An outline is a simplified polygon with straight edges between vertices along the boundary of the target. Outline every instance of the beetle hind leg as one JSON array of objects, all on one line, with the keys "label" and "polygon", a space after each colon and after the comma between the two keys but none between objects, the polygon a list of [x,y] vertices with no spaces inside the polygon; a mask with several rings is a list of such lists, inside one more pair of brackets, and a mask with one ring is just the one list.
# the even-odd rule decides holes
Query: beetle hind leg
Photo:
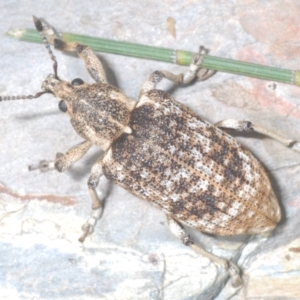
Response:
[{"label": "beetle hind leg", "polygon": [[200,246],[199,245],[195,245],[192,239],[189,234],[187,234],[183,226],[178,222],[169,216],[168,217],[168,221],[171,232],[181,240],[184,245],[188,246],[192,249],[199,254],[208,258],[213,262],[220,265],[225,268],[228,272],[231,278],[232,284],[234,287],[238,287],[242,284],[242,280],[239,267],[234,263],[230,261],[223,258],[217,256],[209,252]]},{"label": "beetle hind leg", "polygon": [[215,124],[215,126],[216,126],[222,129],[229,129],[241,132],[256,132],[262,134],[271,138],[298,152],[300,152],[300,142],[290,139],[287,138],[277,133],[255,124],[249,121],[241,120],[230,119],[226,119]]}]

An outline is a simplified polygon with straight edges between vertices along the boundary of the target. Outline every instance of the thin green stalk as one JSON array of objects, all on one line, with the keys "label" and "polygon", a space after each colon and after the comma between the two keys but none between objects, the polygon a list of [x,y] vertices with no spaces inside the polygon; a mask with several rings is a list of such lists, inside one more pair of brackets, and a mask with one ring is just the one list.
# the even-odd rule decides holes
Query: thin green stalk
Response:
[{"label": "thin green stalk", "polygon": [[[87,45],[95,51],[147,59],[179,64],[180,65],[189,65],[194,54],[194,53],[182,50],[175,50],[166,48],[156,47],[132,43],[99,38],[70,33],[63,32],[60,33],[62,41],[69,42],[77,42]],[[289,70],[272,67],[229,59],[221,58],[208,55],[204,55],[202,67],[213,70],[237,74],[251,77],[297,85],[300,86],[300,71]],[[42,41],[36,30],[32,29],[12,29],[7,32],[8,36],[16,38],[20,40],[41,43]]]}]

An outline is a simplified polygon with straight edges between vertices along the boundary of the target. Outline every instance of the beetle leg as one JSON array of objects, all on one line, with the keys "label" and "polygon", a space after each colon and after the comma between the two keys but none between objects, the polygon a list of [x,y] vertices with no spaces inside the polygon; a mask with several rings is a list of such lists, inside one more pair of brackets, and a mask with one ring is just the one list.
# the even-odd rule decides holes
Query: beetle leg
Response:
[{"label": "beetle leg", "polygon": [[199,254],[204,256],[211,260],[211,261],[224,267],[228,271],[231,278],[232,284],[235,287],[240,286],[242,283],[242,279],[240,275],[240,270],[237,266],[237,265],[223,258],[214,255],[198,245],[195,245],[192,239],[189,234],[187,234],[184,228],[180,223],[169,216],[168,215],[168,220],[170,229],[172,233],[180,239],[184,245],[188,246],[192,249]]},{"label": "beetle leg", "polygon": [[[217,71],[215,70],[206,69],[200,68],[198,71],[197,76],[199,81],[202,81],[206,80],[214,75]],[[201,61],[202,64],[203,56],[208,54],[209,50],[204,47],[205,46],[200,46],[199,49],[198,55],[202,56]],[[194,61],[197,60],[197,56],[194,56],[193,59]]]},{"label": "beetle leg", "polygon": [[198,76],[200,80],[204,80],[212,76],[216,72],[212,70],[202,70],[205,72],[202,74],[198,74],[201,68],[201,64],[203,60],[203,55],[207,54],[207,50],[202,47],[200,47],[199,53],[195,54],[192,59],[189,69],[185,73],[177,74],[164,70],[156,71],[151,74],[143,85],[140,92],[140,97],[147,92],[153,89],[155,89],[157,84],[164,78],[168,79],[176,84],[188,84]]},{"label": "beetle leg", "polygon": [[84,141],[69,149],[65,154],[59,153],[56,154],[56,158],[55,161],[50,161],[44,160],[40,161],[38,165],[32,165],[28,166],[29,171],[35,170],[38,169],[42,172],[45,172],[49,170],[55,169],[60,172],[63,172],[68,168],[74,163],[82,158],[92,145],[92,143],[88,141]]},{"label": "beetle leg", "polygon": [[[103,204],[104,200],[107,196],[110,185],[108,183],[108,179],[103,175],[102,166],[102,157],[93,165],[90,176],[88,180],[88,189],[90,196],[92,200],[92,211],[89,217],[86,222],[82,227],[83,233],[79,240],[79,241],[83,243],[86,237],[93,232],[94,228],[96,224],[97,220],[101,218],[103,211]],[[101,190],[97,194],[96,189],[99,183],[101,181]]]},{"label": "beetle leg", "polygon": [[204,69],[200,69],[198,72],[197,76],[199,81],[204,81],[208,79],[214,75],[217,71],[216,70]]},{"label": "beetle leg", "polygon": [[72,52],[76,51],[78,55],[84,62],[87,70],[91,76],[96,82],[107,83],[107,80],[105,72],[101,62],[100,61],[93,51],[87,46],[74,42],[63,42],[62,40],[58,39],[54,39],[54,44],[55,48],[64,51]]},{"label": "beetle leg", "polygon": [[[77,52],[78,56],[84,61],[86,68],[93,79],[97,82],[107,83],[106,75],[102,64],[98,58],[88,46],[85,46],[75,42],[65,42],[61,40],[56,32],[53,27],[48,24],[45,20],[34,17],[34,22],[36,25],[37,29],[40,33],[49,43],[54,45],[56,49],[63,50],[61,51]],[[51,53],[52,54],[51,50],[49,50]]]},{"label": "beetle leg", "polygon": [[256,132],[262,134],[271,138],[275,140],[296,151],[300,152],[300,142],[290,139],[288,139],[282,136],[263,127],[253,124],[249,121],[243,121],[231,119],[226,119],[215,124],[215,127],[216,126],[222,129],[231,129],[236,131],[245,132]]}]

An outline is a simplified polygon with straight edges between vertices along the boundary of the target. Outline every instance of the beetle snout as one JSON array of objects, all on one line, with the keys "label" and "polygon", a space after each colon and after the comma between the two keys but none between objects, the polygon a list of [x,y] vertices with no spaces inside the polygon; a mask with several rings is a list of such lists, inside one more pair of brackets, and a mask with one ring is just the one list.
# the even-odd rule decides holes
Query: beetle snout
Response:
[{"label": "beetle snout", "polygon": [[43,89],[41,90],[47,91],[54,92],[54,89],[56,85],[59,81],[59,80],[55,78],[54,74],[49,74],[42,84],[41,88]]}]

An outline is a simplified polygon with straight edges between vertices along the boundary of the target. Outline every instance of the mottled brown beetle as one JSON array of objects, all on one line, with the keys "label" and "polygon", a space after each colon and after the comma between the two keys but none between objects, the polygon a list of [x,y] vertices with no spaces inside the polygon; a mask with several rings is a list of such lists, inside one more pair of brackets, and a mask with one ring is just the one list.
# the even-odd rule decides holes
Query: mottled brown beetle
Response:
[{"label": "mottled brown beetle", "polygon": [[[89,47],[74,43],[65,43],[56,37],[52,29],[34,16],[34,24],[45,42],[54,64],[54,75],[49,75],[42,85],[43,91],[33,96],[0,97],[0,100],[39,98],[43,93],[52,93],[59,101],[60,110],[67,113],[76,132],[85,140],[68,150],[65,154],[57,153],[55,162],[41,161],[39,165],[29,168],[45,170],[54,168],[60,172],[64,171],[83,156],[94,143],[104,150],[104,155],[93,165],[88,182],[88,188],[92,201],[92,213],[83,228],[82,242],[92,232],[97,221],[102,216],[102,204],[106,194],[96,192],[99,180],[105,178],[112,180],[133,194],[156,205],[166,213],[171,231],[186,245],[228,269],[235,287],[242,283],[239,269],[234,263],[213,255],[195,244],[181,224],[186,225],[206,233],[221,235],[256,234],[272,230],[280,220],[281,214],[277,199],[272,189],[267,175],[260,163],[243,146],[221,129],[230,129],[247,132],[256,131],[275,139],[296,151],[300,151],[300,143],[287,139],[253,124],[248,121],[225,120],[213,126],[185,106],[177,102],[166,92],[155,88],[164,77],[176,83],[188,83],[196,77],[201,65],[201,53],[195,56],[188,72],[184,74],[176,75],[166,71],[154,71],[143,85],[137,103],[129,98],[118,89],[108,83],[101,63]],[[58,49],[66,51],[76,51],[96,83],[88,84],[79,79],[69,82],[61,80],[57,75],[57,64],[46,38]]]}]

